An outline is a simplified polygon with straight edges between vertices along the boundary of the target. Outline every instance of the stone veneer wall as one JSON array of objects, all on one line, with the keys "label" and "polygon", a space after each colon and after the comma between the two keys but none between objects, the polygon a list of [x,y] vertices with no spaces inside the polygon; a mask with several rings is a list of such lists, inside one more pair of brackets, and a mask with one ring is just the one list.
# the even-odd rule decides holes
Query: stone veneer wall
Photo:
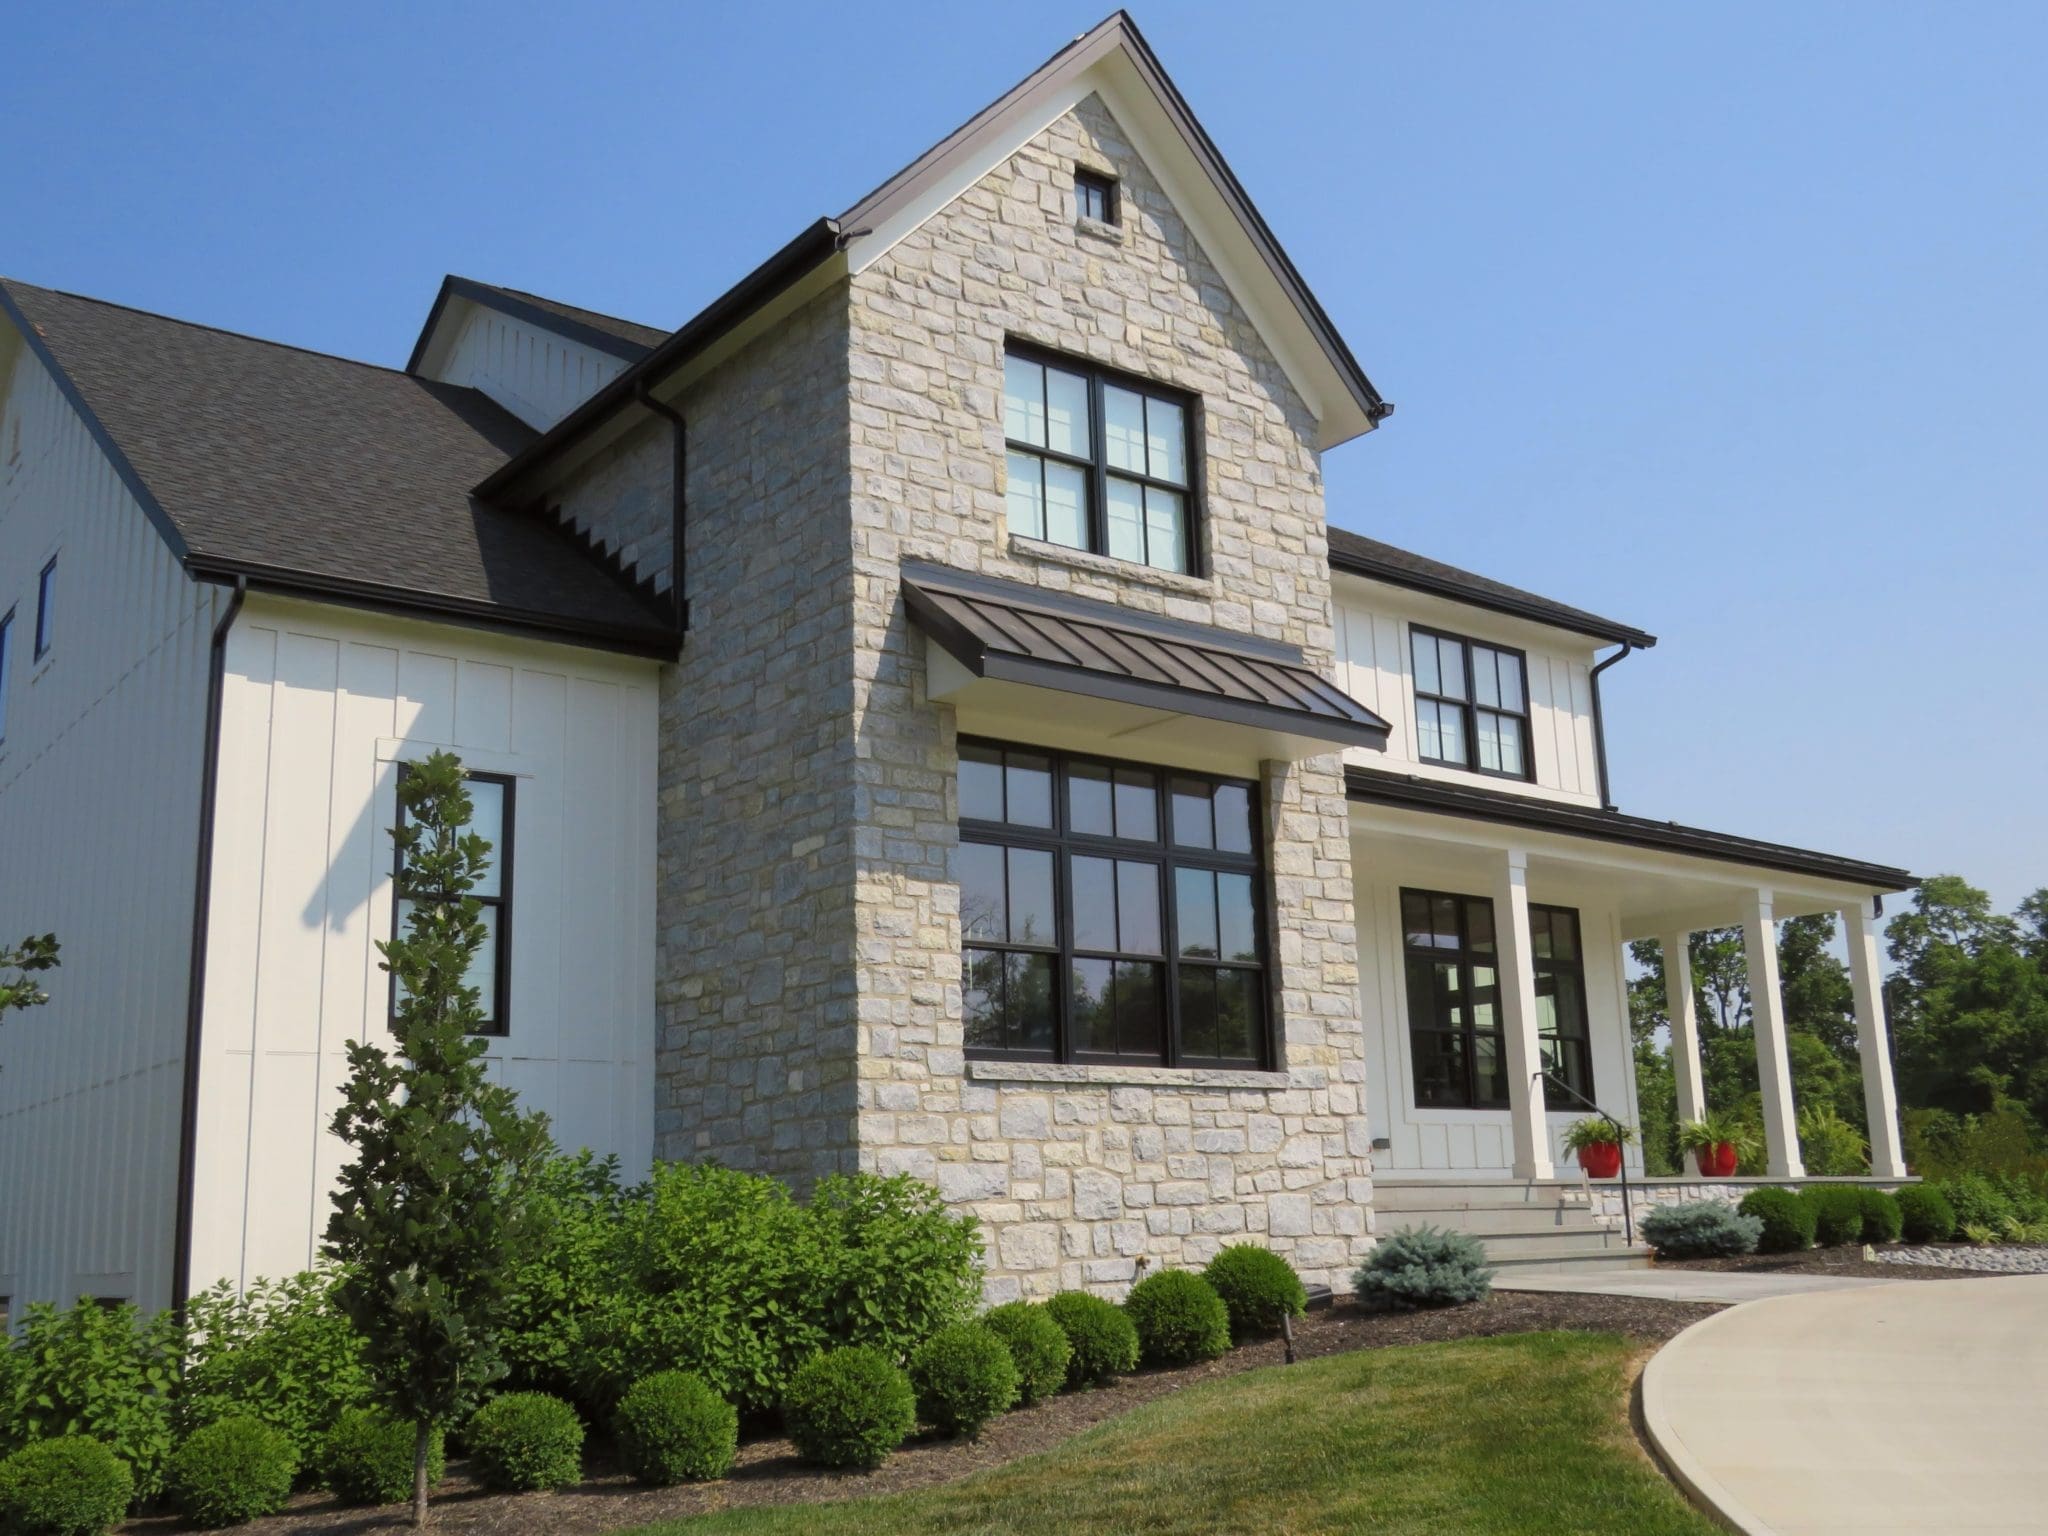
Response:
[{"label": "stone veneer wall", "polygon": [[[1369,1243],[1370,1172],[1347,816],[1339,757],[1268,769],[1273,945],[1286,1047],[1285,1072],[1216,1074],[1071,1068],[1007,1069],[963,1061],[954,717],[925,697],[922,642],[906,623],[898,593],[898,561],[910,555],[1300,644],[1313,665],[1328,666],[1333,648],[1323,500],[1314,424],[1277,362],[1100,101],[1092,96],[851,282],[854,796],[861,1166],[924,1176],[988,1228],[991,1300],[1079,1285],[1119,1289],[1148,1265],[1191,1266],[1242,1235],[1286,1253],[1309,1278],[1343,1284]],[[1205,578],[1178,577],[1009,538],[1005,531],[1002,360],[1008,333],[1180,386],[1202,398]],[[1071,175],[1077,161],[1121,178],[1124,228],[1077,225]]]},{"label": "stone veneer wall", "polygon": [[[823,294],[691,389],[679,406],[689,428],[686,592],[692,621],[679,665],[664,670],[660,720],[655,1155],[772,1172],[797,1184],[855,1166],[855,1036],[853,708],[849,569],[845,297],[843,287]],[[671,426],[652,419],[573,482],[561,502],[569,516],[626,532],[659,519],[665,563]]]},{"label": "stone veneer wall", "polygon": [[673,427],[664,420],[635,430],[608,447],[576,471],[556,499],[570,525],[616,554],[633,579],[650,581],[657,591],[666,593],[672,582],[673,501],[670,492],[673,476]]}]

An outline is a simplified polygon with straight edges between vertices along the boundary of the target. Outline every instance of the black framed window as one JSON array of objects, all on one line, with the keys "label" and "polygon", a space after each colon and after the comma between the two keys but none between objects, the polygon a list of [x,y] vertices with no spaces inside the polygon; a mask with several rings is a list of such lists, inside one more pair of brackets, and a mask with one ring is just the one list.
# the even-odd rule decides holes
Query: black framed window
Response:
[{"label": "black framed window", "polygon": [[1257,795],[1248,782],[980,741],[960,743],[960,881],[966,1049],[973,1057],[1160,1065],[1258,1067],[1270,1060]]},{"label": "black framed window", "polygon": [[0,740],[4,740],[6,734],[8,691],[10,675],[12,628],[14,620],[14,610],[10,608],[4,615],[0,615]]},{"label": "black framed window", "polygon": [[1079,217],[1107,224],[1119,223],[1118,185],[1114,178],[1095,172],[1077,169],[1075,173],[1076,209]]},{"label": "black framed window", "polygon": [[1415,690],[1419,756],[1423,761],[1473,769],[1483,773],[1526,780],[1532,778],[1525,653],[1411,625],[1411,656]]},{"label": "black framed window", "polygon": [[38,597],[33,659],[40,659],[48,652],[53,640],[53,606],[57,559],[53,555],[40,572],[38,586]]},{"label": "black framed window", "polygon": [[[470,893],[479,903],[489,936],[477,954],[464,981],[478,990],[482,1021],[473,1034],[506,1036],[509,1026],[510,948],[514,870],[515,780],[510,776],[470,771],[465,777],[473,809],[468,829],[489,842],[492,850],[487,867]],[[403,933],[413,903],[402,899],[394,902],[393,938]],[[399,995],[394,977],[391,1000],[394,1011]],[[398,811],[400,825],[405,824],[406,814],[402,802]],[[407,765],[399,764],[401,780]]]},{"label": "black framed window", "polygon": [[1509,1102],[1492,902],[1488,899],[1404,889],[1401,894],[1407,988],[1416,1106],[1424,1108],[1505,1108]]},{"label": "black framed window", "polygon": [[1531,940],[1540,1049],[1544,1068],[1589,1101],[1595,1098],[1579,914],[1572,908],[1531,905],[1530,910]]},{"label": "black framed window", "polygon": [[1004,413],[1008,468],[1007,511],[1012,532],[1177,573],[1197,568],[1192,456],[1194,402],[1185,394],[1078,360],[1012,343],[1005,355]]}]

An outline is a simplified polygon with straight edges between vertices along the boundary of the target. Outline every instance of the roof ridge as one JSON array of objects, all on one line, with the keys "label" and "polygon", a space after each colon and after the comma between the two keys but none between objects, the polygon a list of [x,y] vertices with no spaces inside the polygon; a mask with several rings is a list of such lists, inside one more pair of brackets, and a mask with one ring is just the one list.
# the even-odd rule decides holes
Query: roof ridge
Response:
[{"label": "roof ridge", "polygon": [[449,274],[460,280],[514,297],[578,312],[621,325],[664,334],[672,334],[672,328],[654,324],[537,292],[460,274]]}]

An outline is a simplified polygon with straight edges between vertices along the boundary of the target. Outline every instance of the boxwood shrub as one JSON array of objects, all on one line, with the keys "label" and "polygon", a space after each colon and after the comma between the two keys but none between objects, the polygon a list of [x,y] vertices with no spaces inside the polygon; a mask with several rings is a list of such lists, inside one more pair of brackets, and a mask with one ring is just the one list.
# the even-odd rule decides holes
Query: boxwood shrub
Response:
[{"label": "boxwood shrub", "polygon": [[1165,1270],[1147,1277],[1132,1288],[1123,1305],[1137,1333],[1141,1360],[1153,1366],[1172,1367],[1216,1358],[1230,1349],[1229,1315],[1221,1298],[1199,1275],[1187,1271]]},{"label": "boxwood shrub", "polygon": [[[343,1410],[322,1443],[317,1469],[323,1482],[346,1504],[386,1504],[408,1501],[413,1494],[415,1427],[374,1408],[361,1407]],[[444,1437],[438,1429],[430,1434],[427,1471],[429,1486],[440,1481],[445,1469]]]},{"label": "boxwood shrub", "polygon": [[1815,1235],[1815,1208],[1790,1190],[1767,1186],[1749,1191],[1740,1202],[1739,1212],[1757,1218],[1763,1223],[1757,1250],[1764,1253],[1797,1252],[1812,1247]]},{"label": "boxwood shrub", "polygon": [[873,1469],[903,1442],[915,1427],[917,1408],[911,1384],[886,1353],[873,1346],[854,1346],[820,1353],[795,1371],[782,1405],[785,1428],[802,1459],[827,1467]]},{"label": "boxwood shrub", "polygon": [[1957,1224],[1956,1213],[1946,1197],[1933,1185],[1923,1183],[1901,1187],[1895,1197],[1902,1217],[1902,1236],[1906,1241],[1918,1243],[1941,1243],[1953,1238]]},{"label": "boxwood shrub", "polygon": [[300,1462],[290,1434],[249,1414],[219,1417],[193,1431],[170,1457],[166,1469],[165,1485],[171,1504],[190,1524],[208,1529],[241,1524],[285,1508]]},{"label": "boxwood shrub", "polygon": [[1017,1300],[991,1309],[980,1320],[983,1326],[1002,1340],[1018,1373],[1019,1404],[1027,1407],[1058,1392],[1065,1383],[1072,1347],[1063,1331],[1043,1306]]},{"label": "boxwood shrub", "polygon": [[121,1521],[136,1492],[130,1469],[99,1441],[84,1435],[66,1435],[34,1442],[0,1461],[0,1528],[14,1536],[99,1536]]},{"label": "boxwood shrub", "polygon": [[1056,1294],[1044,1304],[1046,1313],[1065,1335],[1071,1350],[1067,1371],[1067,1385],[1071,1388],[1104,1384],[1135,1368],[1139,1357],[1139,1338],[1131,1319],[1117,1306],[1088,1292],[1066,1291]]},{"label": "boxwood shrub", "polygon": [[979,1323],[959,1323],[942,1328],[926,1339],[911,1354],[908,1371],[920,1418],[944,1435],[974,1438],[988,1421],[1013,1405],[1018,1397],[1018,1373],[1005,1344],[995,1332]]},{"label": "boxwood shrub", "polygon": [[1253,1243],[1226,1246],[1207,1264],[1202,1276],[1223,1301],[1228,1314],[1232,1339],[1239,1341],[1279,1329],[1284,1318],[1306,1313],[1306,1288],[1285,1258]]},{"label": "boxwood shrub", "polygon": [[1360,1305],[1398,1310],[1459,1305],[1483,1300],[1490,1294],[1493,1271],[1487,1264],[1482,1244],[1468,1234],[1425,1225],[1398,1230],[1380,1238],[1354,1276],[1355,1294]]},{"label": "boxwood shrub", "polygon": [[543,1393],[522,1392],[504,1394],[485,1403],[470,1419],[465,1435],[472,1470],[485,1487],[508,1492],[540,1491],[570,1487],[581,1480],[584,1427],[574,1408],[562,1399]]},{"label": "boxwood shrub", "polygon": [[721,1479],[730,1469],[736,1455],[738,1412],[699,1378],[683,1371],[662,1371],[641,1379],[624,1397],[614,1418],[614,1436],[622,1461],[635,1480],[654,1486],[669,1486],[683,1481]]},{"label": "boxwood shrub", "polygon": [[1638,1227],[1643,1238],[1662,1256],[1677,1258],[1741,1255],[1755,1252],[1764,1227],[1760,1217],[1742,1214],[1721,1200],[1707,1200],[1655,1208],[1643,1217]]},{"label": "boxwood shrub", "polygon": [[1874,1244],[1898,1242],[1903,1229],[1903,1212],[1896,1198],[1888,1191],[1867,1187],[1859,1187],[1859,1196],[1862,1208],[1861,1242]]},{"label": "boxwood shrub", "polygon": [[1864,1217],[1860,1187],[1838,1185],[1808,1185],[1801,1191],[1800,1198],[1812,1208],[1814,1219],[1814,1240],[1817,1246],[1832,1247],[1861,1242]]}]

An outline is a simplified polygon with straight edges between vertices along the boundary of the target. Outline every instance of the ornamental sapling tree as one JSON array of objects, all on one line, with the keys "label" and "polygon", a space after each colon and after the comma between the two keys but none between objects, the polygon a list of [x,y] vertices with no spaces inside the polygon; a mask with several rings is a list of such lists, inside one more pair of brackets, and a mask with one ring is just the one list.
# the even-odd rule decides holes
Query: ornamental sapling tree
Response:
[{"label": "ornamental sapling tree", "polygon": [[0,1019],[10,1012],[46,1004],[50,998],[36,980],[38,974],[58,967],[59,944],[53,933],[38,936],[30,935],[14,946],[0,946]]},{"label": "ornamental sapling tree", "polygon": [[394,982],[393,1052],[371,1041],[348,1044],[349,1080],[331,1128],[355,1153],[340,1175],[323,1250],[342,1270],[335,1298],[361,1336],[374,1397],[415,1430],[413,1525],[426,1523],[429,1454],[434,1434],[461,1421],[505,1368],[500,1345],[515,1276],[544,1237],[526,1193],[550,1146],[546,1118],[519,1110],[515,1093],[488,1078],[479,993],[467,977],[489,934],[472,891],[489,866],[490,843],[468,830],[472,808],[460,759],[444,751],[406,768],[398,784],[402,823],[392,831],[404,935],[378,946]]}]

